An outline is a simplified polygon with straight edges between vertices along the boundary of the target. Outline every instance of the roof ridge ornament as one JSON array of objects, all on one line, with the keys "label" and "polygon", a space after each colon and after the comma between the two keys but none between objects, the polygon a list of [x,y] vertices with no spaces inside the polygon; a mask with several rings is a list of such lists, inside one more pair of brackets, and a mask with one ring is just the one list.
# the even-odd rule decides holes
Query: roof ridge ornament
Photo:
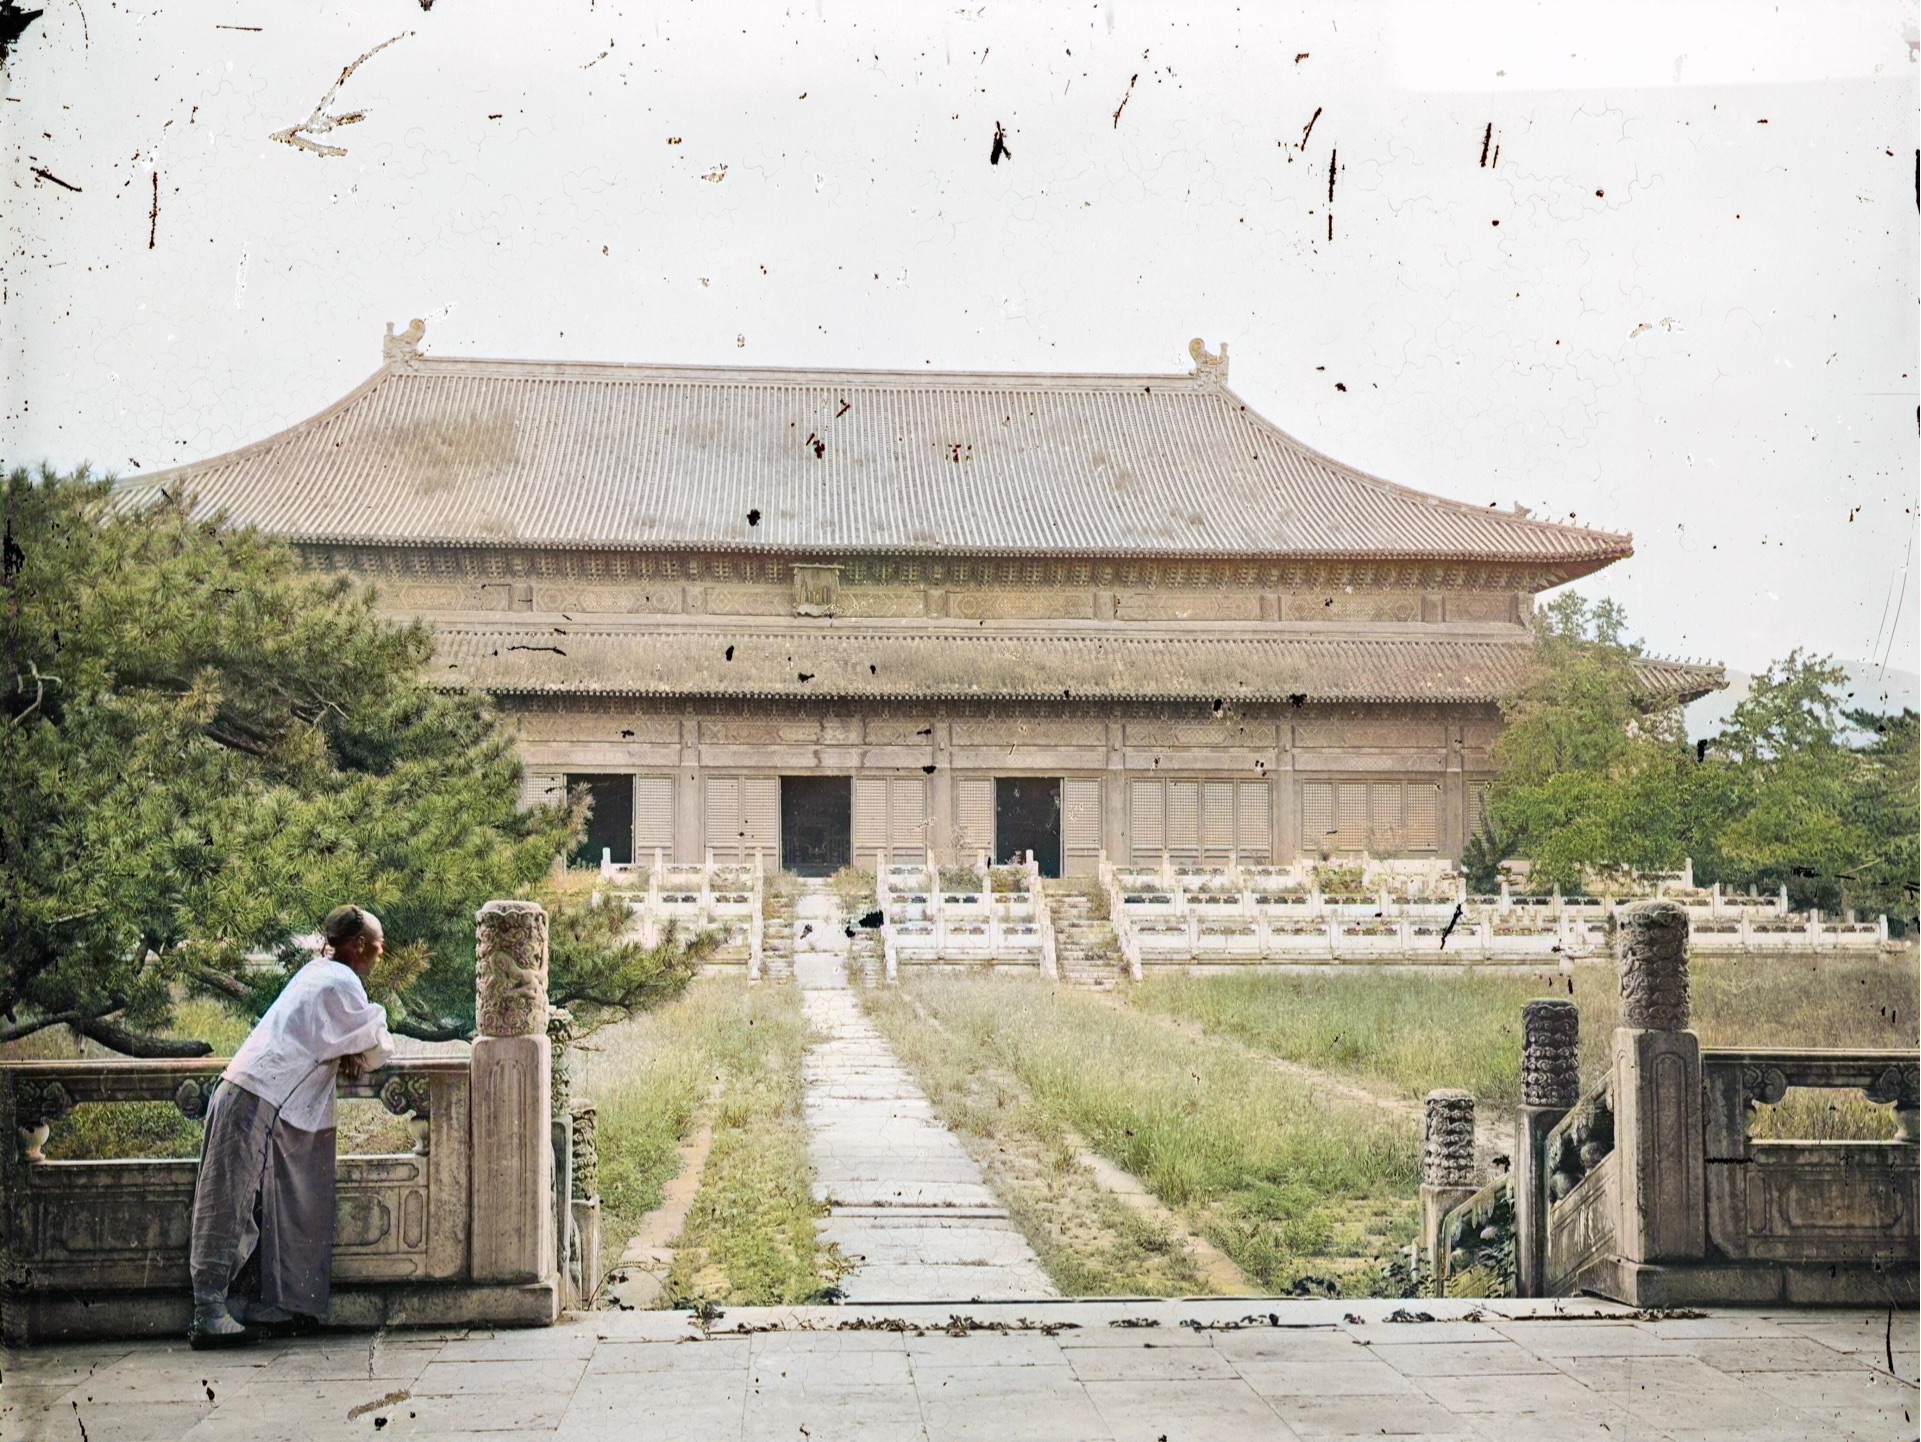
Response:
[{"label": "roof ridge ornament", "polygon": [[1202,337],[1194,337],[1189,344],[1189,353],[1195,364],[1194,377],[1219,385],[1225,385],[1228,377],[1228,345],[1225,341],[1221,342],[1218,354],[1210,353]]},{"label": "roof ridge ornament", "polygon": [[424,337],[425,323],[423,319],[415,318],[409,322],[406,330],[396,335],[392,321],[387,323],[383,345],[383,360],[386,365],[402,365],[421,358],[420,343]]}]

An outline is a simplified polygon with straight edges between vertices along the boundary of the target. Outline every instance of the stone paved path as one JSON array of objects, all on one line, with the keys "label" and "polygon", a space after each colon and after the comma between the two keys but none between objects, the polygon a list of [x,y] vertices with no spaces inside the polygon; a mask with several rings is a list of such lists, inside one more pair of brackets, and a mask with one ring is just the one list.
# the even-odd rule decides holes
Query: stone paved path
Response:
[{"label": "stone paved path", "polygon": [[[335,1439],[484,1439],[488,1442],[1099,1442],[1257,1442],[1390,1436],[1484,1442],[1889,1442],[1916,1437],[1916,1314],[1894,1316],[1890,1375],[1888,1313],[1727,1311],[1687,1320],[1643,1320],[1605,1303],[1275,1302],[1211,1300],[748,1309],[724,1314],[703,1334],[686,1313],[591,1313],[549,1329],[512,1332],[335,1334],[234,1353],[190,1353],[181,1341],[54,1346],[5,1356],[0,1436],[36,1442],[331,1442]],[[1435,1320],[1392,1324],[1386,1317],[1407,1306]],[[949,1326],[957,1311],[978,1326]]]},{"label": "stone paved path", "polygon": [[799,904],[795,971],[810,1027],[822,1036],[805,1062],[805,1109],[816,1196],[832,1208],[821,1234],[862,1264],[841,1283],[847,1300],[891,1302],[980,1299],[1041,1299],[1057,1295],[1038,1260],[957,1138],[935,1119],[926,1096],[855,1002],[845,977],[846,938],[837,903],[829,892],[810,889]]}]

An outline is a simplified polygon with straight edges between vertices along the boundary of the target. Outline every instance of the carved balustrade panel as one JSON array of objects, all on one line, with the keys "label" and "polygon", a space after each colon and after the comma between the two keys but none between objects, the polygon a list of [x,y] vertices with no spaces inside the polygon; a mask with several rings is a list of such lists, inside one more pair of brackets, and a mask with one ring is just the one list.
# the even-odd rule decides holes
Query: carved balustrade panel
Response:
[{"label": "carved balustrade panel", "polygon": [[[1911,1053],[1722,1049],[1703,1052],[1707,1167],[1708,1237],[1715,1255],[1734,1261],[1824,1264],[1866,1262],[1912,1269],[1918,1259],[1916,1198],[1920,1149],[1914,1143],[1918,1067]],[[1780,1103],[1792,1087],[1856,1093],[1892,1109],[1887,1141],[1804,1141],[1754,1138],[1751,1124],[1759,1108]]]},{"label": "carved balustrade panel", "polygon": [[[196,1158],[47,1160],[43,1149],[50,1135],[78,1106],[170,1102],[190,1121],[202,1122],[224,1060],[13,1062],[0,1067],[0,1090],[16,1138],[6,1163],[5,1243],[9,1282],[31,1289],[142,1291],[185,1287]],[[340,1088],[344,1097],[376,1099],[392,1114],[409,1118],[414,1138],[412,1152],[388,1156],[342,1156],[338,1163],[334,1275],[337,1281],[452,1280],[466,1274],[469,1195],[468,1076],[465,1058],[406,1059]]]}]

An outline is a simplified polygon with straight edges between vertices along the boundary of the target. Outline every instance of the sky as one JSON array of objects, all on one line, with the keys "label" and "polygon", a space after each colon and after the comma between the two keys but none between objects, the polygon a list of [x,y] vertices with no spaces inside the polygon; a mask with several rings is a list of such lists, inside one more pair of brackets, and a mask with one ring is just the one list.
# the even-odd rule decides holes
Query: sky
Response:
[{"label": "sky", "polygon": [[377,368],[384,325],[424,317],[429,354],[698,364],[1167,373],[1186,370],[1189,337],[1230,345],[1231,387],[1257,412],[1314,447],[1394,482],[1634,534],[1637,555],[1579,586],[1619,600],[1650,650],[1755,671],[1800,646],[1909,685],[1916,670],[1917,322],[1917,33],[1911,5],[1703,3],[1373,5],[712,3],[417,1],[292,6],[256,0],[47,0],[0,76],[7,193],[0,299],[0,461],[132,473],[201,458],[262,437],[330,405]]}]

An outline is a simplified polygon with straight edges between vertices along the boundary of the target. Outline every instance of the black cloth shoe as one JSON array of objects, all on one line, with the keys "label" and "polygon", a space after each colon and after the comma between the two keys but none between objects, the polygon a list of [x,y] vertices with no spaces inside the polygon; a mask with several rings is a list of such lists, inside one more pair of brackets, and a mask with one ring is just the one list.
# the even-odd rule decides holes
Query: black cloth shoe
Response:
[{"label": "black cloth shoe", "polygon": [[321,1328],[320,1319],[307,1314],[291,1313],[285,1317],[273,1320],[249,1321],[246,1330],[259,1337],[277,1339],[310,1335],[318,1332]]},{"label": "black cloth shoe", "polygon": [[237,1323],[225,1308],[217,1306],[207,1308],[197,1307],[188,1334],[190,1348],[194,1350],[222,1349],[249,1345],[257,1340],[259,1334]]}]

